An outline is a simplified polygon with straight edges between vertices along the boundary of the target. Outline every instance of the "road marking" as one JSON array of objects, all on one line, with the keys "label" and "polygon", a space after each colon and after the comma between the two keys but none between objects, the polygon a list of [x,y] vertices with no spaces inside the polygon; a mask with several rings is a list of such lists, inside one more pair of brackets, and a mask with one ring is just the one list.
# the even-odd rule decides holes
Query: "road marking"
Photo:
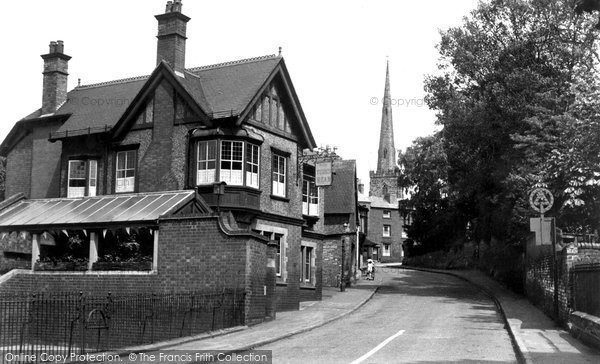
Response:
[{"label": "road marking", "polygon": [[362,362],[374,354],[385,346],[393,340],[404,333],[406,331],[404,330],[400,330],[399,332],[388,338],[374,348],[370,351],[359,358],[353,361],[351,364],[358,364]]}]

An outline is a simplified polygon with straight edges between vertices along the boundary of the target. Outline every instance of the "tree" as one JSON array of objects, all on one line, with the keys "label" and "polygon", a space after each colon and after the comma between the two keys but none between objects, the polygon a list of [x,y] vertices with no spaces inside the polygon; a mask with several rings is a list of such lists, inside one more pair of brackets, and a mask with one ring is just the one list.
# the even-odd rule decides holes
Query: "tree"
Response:
[{"label": "tree", "polygon": [[463,25],[443,32],[438,47],[441,56],[439,64],[440,74],[427,77],[425,85],[428,105],[437,112],[437,122],[443,126],[441,137],[447,160],[448,206],[455,210],[454,215],[474,222],[476,238],[489,242],[493,238],[517,244],[528,231],[528,218],[531,213],[528,208],[527,195],[531,186],[540,181],[546,182],[557,195],[558,207],[552,212],[567,222],[568,215],[589,217],[595,213],[594,204],[576,204],[577,200],[590,199],[596,189],[597,157],[583,146],[599,136],[594,117],[600,115],[592,91],[600,89],[597,76],[597,57],[598,34],[593,26],[594,18],[586,14],[578,16],[573,12],[574,2],[567,0],[492,0],[480,4],[464,21]]},{"label": "tree", "polygon": [[406,152],[400,155],[399,164],[403,166],[403,172],[399,182],[400,186],[411,190],[410,207],[413,211],[412,224],[407,227],[407,233],[410,238],[421,243],[424,251],[433,251],[443,248],[454,238],[464,234],[463,223],[450,204],[450,199],[448,195],[447,174],[448,165],[442,137],[439,133],[428,137],[418,138]]}]

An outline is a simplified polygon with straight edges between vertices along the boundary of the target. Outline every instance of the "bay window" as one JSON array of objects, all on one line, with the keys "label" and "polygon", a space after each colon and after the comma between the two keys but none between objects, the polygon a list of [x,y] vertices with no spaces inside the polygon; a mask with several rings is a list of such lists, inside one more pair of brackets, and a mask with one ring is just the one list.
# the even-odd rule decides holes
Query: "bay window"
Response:
[{"label": "bay window", "polygon": [[135,182],[136,156],[137,154],[135,150],[129,150],[127,151],[123,151],[117,152],[116,159],[116,177],[115,192],[117,193],[134,192],[135,188]]},{"label": "bay window", "polygon": [[216,141],[204,141],[197,143],[197,179],[196,183],[199,185],[201,184],[212,183],[215,181],[216,171],[216,160],[217,162],[216,153],[217,145]]},{"label": "bay window", "polygon": [[196,185],[210,184],[221,181],[227,183],[227,185],[244,186],[259,188],[260,152],[260,146],[244,141],[220,140],[196,141],[195,155],[196,173],[195,181]]},{"label": "bay window", "polygon": [[97,192],[97,160],[69,160],[68,165],[68,177],[67,198],[74,198],[88,196],[96,196]]},{"label": "bay window", "polygon": [[250,143],[246,143],[246,185],[255,188],[259,188],[259,162],[260,158],[259,147]]},{"label": "bay window", "polygon": [[221,181],[225,182],[229,185],[243,185],[243,175],[242,171],[243,167],[243,142],[231,141],[221,141],[221,163],[220,165]]}]

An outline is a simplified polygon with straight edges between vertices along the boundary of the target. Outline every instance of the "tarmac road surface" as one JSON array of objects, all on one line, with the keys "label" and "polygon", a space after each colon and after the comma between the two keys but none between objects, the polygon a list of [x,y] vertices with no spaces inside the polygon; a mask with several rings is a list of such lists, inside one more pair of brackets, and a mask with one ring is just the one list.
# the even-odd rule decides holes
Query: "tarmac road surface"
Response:
[{"label": "tarmac road surface", "polygon": [[424,272],[386,269],[378,271],[376,279],[382,280],[383,285],[371,301],[351,315],[317,329],[255,349],[273,350],[273,363],[436,363],[440,362],[473,363],[485,362],[508,363],[517,362],[510,338],[492,300],[468,283],[453,277]]}]

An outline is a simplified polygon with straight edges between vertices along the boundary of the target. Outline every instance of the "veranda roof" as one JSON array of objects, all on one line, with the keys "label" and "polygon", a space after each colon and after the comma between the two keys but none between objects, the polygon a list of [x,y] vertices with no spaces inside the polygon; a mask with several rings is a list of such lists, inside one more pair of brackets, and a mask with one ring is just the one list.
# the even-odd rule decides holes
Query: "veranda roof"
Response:
[{"label": "veranda roof", "polygon": [[72,226],[87,227],[113,225],[124,225],[155,224],[161,216],[172,214],[197,198],[195,190],[181,191],[129,194],[125,195],[109,195],[94,197],[72,198],[36,199],[31,200],[21,199],[0,210],[0,229],[21,229],[64,228]]}]

